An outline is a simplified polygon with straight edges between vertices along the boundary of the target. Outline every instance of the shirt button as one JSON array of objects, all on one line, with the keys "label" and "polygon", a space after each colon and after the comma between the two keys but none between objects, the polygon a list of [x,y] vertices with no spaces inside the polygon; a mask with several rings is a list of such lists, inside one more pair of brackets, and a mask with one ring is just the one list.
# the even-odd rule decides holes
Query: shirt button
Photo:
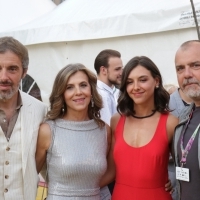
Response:
[{"label": "shirt button", "polygon": [[6,151],[9,151],[10,149],[10,147],[8,147],[7,146]]},{"label": "shirt button", "polygon": [[6,161],[5,164],[8,165],[9,163],[9,161]]},{"label": "shirt button", "polygon": [[8,179],[10,177],[7,175],[5,175],[5,179]]},{"label": "shirt button", "polygon": [[4,192],[7,193],[8,191],[7,187],[6,189],[5,187]]}]

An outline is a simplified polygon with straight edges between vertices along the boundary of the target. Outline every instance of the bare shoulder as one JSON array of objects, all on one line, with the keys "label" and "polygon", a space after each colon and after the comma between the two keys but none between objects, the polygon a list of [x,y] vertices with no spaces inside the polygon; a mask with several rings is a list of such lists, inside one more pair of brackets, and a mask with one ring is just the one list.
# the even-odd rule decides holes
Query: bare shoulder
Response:
[{"label": "bare shoulder", "polygon": [[174,134],[175,128],[178,124],[179,120],[178,118],[171,114],[169,114],[167,121],[166,127],[169,141],[171,144],[172,139]]},{"label": "bare shoulder", "polygon": [[39,132],[44,135],[48,135],[51,134],[51,130],[49,124],[47,123],[42,123],[39,128]]},{"label": "bare shoulder", "polygon": [[179,119],[175,116],[170,113],[168,117],[167,124],[167,126],[169,126],[173,128],[174,128],[178,125],[179,121]]},{"label": "bare shoulder", "polygon": [[121,116],[119,113],[117,113],[113,115],[111,119],[111,129],[115,129],[116,126]]},{"label": "bare shoulder", "polygon": [[38,136],[38,143],[39,143],[46,149],[48,149],[50,145],[51,139],[51,130],[49,124],[45,123],[42,123],[40,126]]}]

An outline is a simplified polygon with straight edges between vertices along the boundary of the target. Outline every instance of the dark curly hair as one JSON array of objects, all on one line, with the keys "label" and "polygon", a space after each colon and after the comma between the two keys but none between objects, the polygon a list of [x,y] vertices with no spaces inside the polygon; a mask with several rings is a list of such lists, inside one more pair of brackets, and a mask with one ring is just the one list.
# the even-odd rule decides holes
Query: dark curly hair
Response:
[{"label": "dark curly hair", "polygon": [[170,112],[169,106],[169,101],[170,97],[167,91],[164,89],[161,75],[159,70],[157,66],[148,57],[142,56],[137,56],[133,58],[132,58],[126,65],[123,70],[121,83],[120,90],[120,96],[119,96],[117,109],[119,113],[124,115],[126,116],[130,116],[135,114],[134,107],[134,102],[129,96],[126,90],[127,86],[127,80],[129,75],[131,71],[139,65],[142,66],[148,70],[149,70],[153,78],[158,78],[159,82],[159,88],[156,88],[154,92],[154,100],[155,110],[161,113],[166,113]]}]

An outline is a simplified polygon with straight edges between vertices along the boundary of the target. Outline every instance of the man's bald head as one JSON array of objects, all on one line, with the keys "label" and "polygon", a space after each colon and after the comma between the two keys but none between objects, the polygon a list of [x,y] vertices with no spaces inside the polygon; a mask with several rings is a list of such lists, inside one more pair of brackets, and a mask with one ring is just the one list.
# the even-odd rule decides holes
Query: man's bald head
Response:
[{"label": "man's bald head", "polygon": [[180,87],[185,94],[192,99],[195,103],[200,104],[200,41],[196,40],[192,40],[190,41],[184,42],[179,48],[176,53],[175,58],[175,63],[177,75],[178,82]]},{"label": "man's bald head", "polygon": [[183,51],[192,46],[193,45],[198,44],[196,45],[200,45],[200,41],[198,40],[191,40],[187,41],[181,44],[181,45],[178,50],[183,50]]}]

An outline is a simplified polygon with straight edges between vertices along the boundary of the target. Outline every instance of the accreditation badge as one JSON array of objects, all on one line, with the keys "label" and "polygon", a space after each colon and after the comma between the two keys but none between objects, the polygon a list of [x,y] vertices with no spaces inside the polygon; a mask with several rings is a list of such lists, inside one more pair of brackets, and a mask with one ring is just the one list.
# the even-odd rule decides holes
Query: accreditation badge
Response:
[{"label": "accreditation badge", "polygon": [[178,180],[185,181],[189,182],[190,181],[189,174],[189,169],[187,168],[180,167],[176,167],[176,179]]}]

